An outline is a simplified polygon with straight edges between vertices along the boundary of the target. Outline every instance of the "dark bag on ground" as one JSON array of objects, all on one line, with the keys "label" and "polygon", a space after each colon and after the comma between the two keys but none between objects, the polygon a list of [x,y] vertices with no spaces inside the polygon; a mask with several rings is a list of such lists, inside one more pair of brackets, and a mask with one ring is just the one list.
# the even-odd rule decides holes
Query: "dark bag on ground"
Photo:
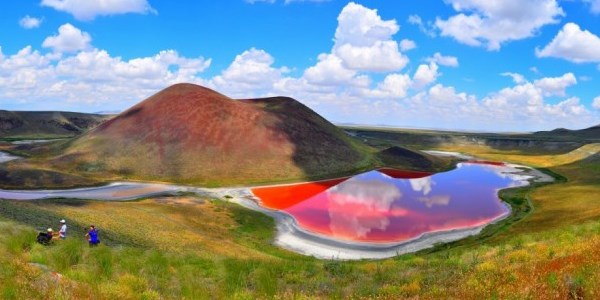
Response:
[{"label": "dark bag on ground", "polygon": [[49,237],[47,233],[43,232],[40,232],[37,237],[37,242],[43,245],[48,245],[50,243],[51,237]]}]

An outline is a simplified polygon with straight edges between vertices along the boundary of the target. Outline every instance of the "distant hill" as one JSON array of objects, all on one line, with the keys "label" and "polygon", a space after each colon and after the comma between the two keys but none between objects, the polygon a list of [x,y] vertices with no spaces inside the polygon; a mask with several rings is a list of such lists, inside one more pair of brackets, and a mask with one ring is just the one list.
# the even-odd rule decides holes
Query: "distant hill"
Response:
[{"label": "distant hill", "polygon": [[212,185],[243,183],[255,183],[276,180],[288,180],[304,178],[318,178],[351,172],[370,167],[373,163],[369,148],[294,99],[283,97],[261,99],[233,100],[219,93],[200,86],[189,84],[176,84],[154,95],[104,123],[74,140],[54,162],[55,166],[79,171],[115,174],[125,178],[168,181]]},{"label": "distant hill", "polygon": [[551,131],[542,131],[534,133],[535,136],[547,137],[551,137],[563,139],[581,139],[593,141],[597,141],[600,140],[600,124],[595,126],[584,129],[578,130],[572,130],[561,128],[555,129]]},{"label": "distant hill", "polygon": [[13,137],[43,137],[74,136],[82,133],[96,126],[111,117],[110,116],[94,114],[75,113],[71,112],[33,111],[8,111],[0,110],[0,137],[6,138]]},{"label": "distant hill", "polygon": [[393,146],[379,152],[377,156],[382,161],[384,166],[392,166],[399,167],[403,166],[416,167],[421,170],[433,170],[436,164],[443,164],[443,162],[437,157],[422,152],[418,152],[397,146]]},{"label": "distant hill", "polygon": [[580,130],[577,131],[577,135],[578,134],[591,137],[594,138],[600,139],[600,125],[597,125],[592,127]]}]

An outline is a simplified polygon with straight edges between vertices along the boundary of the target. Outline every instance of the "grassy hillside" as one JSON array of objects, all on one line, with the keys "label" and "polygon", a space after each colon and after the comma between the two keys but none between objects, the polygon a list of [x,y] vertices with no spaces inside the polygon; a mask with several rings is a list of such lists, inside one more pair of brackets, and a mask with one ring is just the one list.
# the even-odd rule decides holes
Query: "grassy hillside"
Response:
[{"label": "grassy hillside", "polygon": [[[256,299],[285,298],[308,299],[331,298],[378,298],[387,299],[410,298],[433,299],[532,298],[537,299],[596,298],[600,292],[600,222],[594,221],[574,226],[564,226],[527,234],[505,235],[502,240],[471,247],[439,248],[437,252],[415,254],[379,261],[346,262],[322,261],[293,254],[269,245],[274,229],[273,221],[262,215],[225,202],[183,197],[120,203],[103,203],[83,201],[15,202],[0,202],[0,264],[0,297],[7,299],[57,298],[66,299]],[[46,248],[34,243],[35,233],[33,227],[46,227],[65,215],[70,225],[70,239]],[[82,237],[83,227],[93,222],[100,227],[103,246],[89,249]],[[29,226],[16,225],[17,220]]]},{"label": "grassy hillside", "polygon": [[7,111],[0,110],[0,139],[29,138],[44,138],[71,137],[82,133],[96,126],[111,117],[104,115],[90,114],[67,112],[50,112]]},{"label": "grassy hillside", "polygon": [[0,188],[5,189],[31,189],[54,188],[62,188],[97,185],[103,183],[102,179],[89,177],[78,174],[62,169],[49,166],[48,161],[63,149],[69,141],[64,139],[52,142],[44,143],[22,144],[17,145],[5,142],[0,142],[0,151],[7,152],[14,155],[22,157],[22,159],[0,164]]}]

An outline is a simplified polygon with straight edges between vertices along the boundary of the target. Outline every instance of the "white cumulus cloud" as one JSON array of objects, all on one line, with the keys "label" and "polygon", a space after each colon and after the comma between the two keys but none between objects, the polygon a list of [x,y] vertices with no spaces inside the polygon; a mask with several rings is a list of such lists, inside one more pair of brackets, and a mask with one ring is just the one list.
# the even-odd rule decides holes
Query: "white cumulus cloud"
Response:
[{"label": "white cumulus cloud", "polygon": [[[287,80],[279,85],[283,92],[290,89],[298,90],[300,86],[304,90],[319,91],[337,89],[345,87],[364,89],[370,85],[372,81],[363,73],[374,72],[387,73],[403,69],[408,62],[408,58],[400,51],[401,45],[392,38],[400,30],[396,20],[384,20],[378,15],[377,10],[368,8],[350,1],[343,9],[338,17],[338,26],[335,32],[333,49],[328,53],[321,53],[318,57],[318,62],[304,71],[302,78],[295,80]],[[404,46],[411,46],[409,41],[405,41]]]},{"label": "white cumulus cloud", "polygon": [[368,74],[373,72],[386,73],[395,72],[404,68],[410,60],[401,52],[401,48],[407,49],[416,46],[413,41],[406,39],[399,43],[392,38],[400,28],[395,20],[383,20],[375,9],[370,9],[356,3],[351,2],[343,8],[338,17],[338,25],[335,32],[334,44],[330,53],[321,53],[316,64],[304,70],[302,77],[294,79],[286,79],[276,85],[281,93],[289,92],[308,91],[312,94],[316,93],[319,98],[324,92],[339,91],[355,95],[363,95],[368,94],[381,96],[402,94],[403,87],[390,87],[391,82],[400,82],[398,77],[391,76],[387,78],[387,83],[382,82],[374,91],[370,91],[369,87],[372,83]]},{"label": "white cumulus cloud", "polygon": [[290,71],[285,67],[277,68],[273,67],[274,59],[270,54],[263,50],[252,48],[236,56],[233,62],[220,75],[216,76],[209,81],[209,85],[222,92],[226,92],[231,96],[242,97],[246,98],[261,95],[267,94],[273,90],[275,84],[283,78],[283,75]]},{"label": "white cumulus cloud", "polygon": [[341,59],[345,67],[353,70],[382,72],[399,70],[405,67],[409,59],[400,52],[398,43],[391,37],[399,31],[399,26],[395,20],[382,20],[376,9],[370,9],[351,1],[342,11],[338,17],[338,25],[335,35],[335,42],[333,53]]},{"label": "white cumulus cloud", "polygon": [[445,56],[438,52],[431,56],[433,57],[427,58],[427,61],[436,63],[443,66],[452,67],[457,67],[459,66],[459,62],[457,57],[451,56]]},{"label": "white cumulus cloud", "polygon": [[434,82],[440,75],[438,72],[439,67],[436,63],[432,62],[428,65],[422,64],[417,69],[413,77],[413,88],[420,89]]},{"label": "white cumulus cloud", "polygon": [[412,40],[408,39],[404,39],[400,41],[400,47],[401,51],[408,51],[416,48],[417,47],[416,43]]},{"label": "white cumulus cloud", "polygon": [[52,48],[56,53],[70,52],[74,52],[90,48],[91,37],[87,32],[83,32],[79,29],[68,23],[59,27],[57,35],[51,36],[46,38],[43,42],[42,46],[46,48]]},{"label": "white cumulus cloud", "polygon": [[458,14],[445,20],[438,18],[435,23],[442,36],[451,37],[461,43],[472,46],[486,46],[488,50],[499,50],[502,44],[510,41],[519,40],[531,37],[542,27],[546,25],[558,23],[561,16],[566,15],[556,0],[532,0],[528,1],[516,0],[446,0]]},{"label": "white cumulus cloud", "polygon": [[364,95],[367,97],[378,98],[399,99],[407,96],[409,87],[411,87],[412,81],[408,74],[397,74],[393,73],[386,76],[382,82],[378,83],[376,88],[372,90],[365,90]]},{"label": "white cumulus cloud", "polygon": [[539,57],[550,57],[561,58],[576,63],[587,63],[591,62],[596,63],[600,62],[600,38],[596,35],[587,30],[582,30],[579,25],[572,23],[567,23],[564,26],[554,38],[551,42],[542,49],[536,49],[536,55]]},{"label": "white cumulus cloud", "polygon": [[43,21],[42,19],[29,16],[30,15],[26,15],[26,16],[19,20],[19,25],[24,28],[27,29],[31,29],[39,27]]},{"label": "white cumulus cloud", "polygon": [[577,84],[577,79],[573,73],[567,73],[560,77],[550,77],[544,78],[534,81],[534,85],[538,88],[543,92],[544,96],[554,96],[552,95],[561,96],[566,96],[566,88]]},{"label": "white cumulus cloud", "polygon": [[153,56],[124,60],[119,57],[111,56],[106,50],[88,49],[72,54],[66,53],[58,57],[52,53],[43,54],[28,46],[12,55],[4,55],[0,50],[0,103],[13,103],[17,101],[25,109],[53,109],[90,111],[95,108],[99,110],[125,108],[174,83],[184,82],[203,83],[197,75],[209,67],[211,61],[203,58],[189,58],[183,57],[173,50],[162,51]]},{"label": "white cumulus cloud", "polygon": [[93,20],[98,16],[119,15],[117,14],[135,13],[143,14],[150,13],[157,13],[146,0],[42,0],[41,5],[53,8],[59,11],[67,12],[79,20]]},{"label": "white cumulus cloud", "polygon": [[566,99],[556,104],[550,104],[545,101],[545,96],[565,96],[565,89],[569,86],[576,85],[576,80],[572,73],[568,73],[560,77],[538,79],[534,83],[526,82],[513,87],[505,88],[483,99],[483,103],[487,111],[497,116],[496,120],[501,120],[512,119],[516,121],[544,124],[549,128],[557,127],[556,124],[568,124],[568,122],[581,122],[577,118],[585,119],[588,123],[591,118],[590,112],[580,103],[579,99],[574,97]]},{"label": "white cumulus cloud", "polygon": [[419,15],[410,15],[407,20],[408,23],[417,26],[421,32],[425,34],[430,37],[436,37],[435,26],[432,22],[425,23]]},{"label": "white cumulus cloud", "polygon": [[598,110],[600,110],[600,96],[599,96],[595,98],[594,99],[592,105],[592,107]]},{"label": "white cumulus cloud", "polygon": [[304,78],[310,83],[318,85],[336,85],[350,83],[358,72],[349,69],[344,66],[342,59],[332,54],[321,54],[318,58],[318,63],[314,66],[307,68],[304,73]]},{"label": "white cumulus cloud", "polygon": [[523,75],[516,73],[509,72],[505,72],[499,75],[502,75],[500,76],[510,77],[516,85],[517,84],[522,84],[526,82],[528,82],[527,81]]}]

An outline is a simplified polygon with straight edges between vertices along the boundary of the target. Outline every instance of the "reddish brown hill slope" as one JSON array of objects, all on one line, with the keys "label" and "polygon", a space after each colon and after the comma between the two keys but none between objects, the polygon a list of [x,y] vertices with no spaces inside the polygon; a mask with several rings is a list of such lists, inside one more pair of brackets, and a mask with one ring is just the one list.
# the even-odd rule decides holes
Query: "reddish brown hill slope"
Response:
[{"label": "reddish brown hill slope", "polygon": [[123,177],[151,180],[163,180],[212,185],[318,177],[343,173],[369,166],[368,155],[361,144],[353,140],[339,129],[302,104],[290,98],[274,98],[236,101],[209,89],[191,84],[177,84],[156,94],[82,136],[70,145],[65,154],[55,161],[60,167],[75,168],[79,171],[117,174]]}]

